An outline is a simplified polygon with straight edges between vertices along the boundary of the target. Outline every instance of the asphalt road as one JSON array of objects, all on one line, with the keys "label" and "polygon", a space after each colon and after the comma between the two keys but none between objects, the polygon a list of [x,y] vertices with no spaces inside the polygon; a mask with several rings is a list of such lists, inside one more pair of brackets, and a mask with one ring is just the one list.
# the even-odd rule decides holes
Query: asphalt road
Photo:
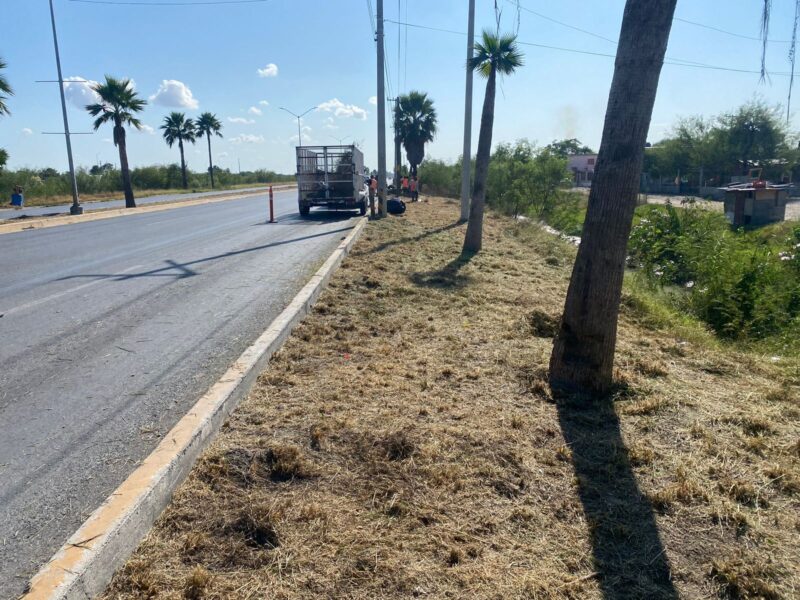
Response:
[{"label": "asphalt road", "polygon": [[16,598],[29,579],[160,440],[173,425],[282,310],[354,225],[353,213],[315,213],[305,221],[296,212],[295,191],[276,193],[278,224],[265,224],[265,196],[10,234],[0,235],[0,506],[0,598]]},{"label": "asphalt road", "polygon": [[[248,188],[208,192],[167,194],[136,198],[136,203],[140,206],[148,204],[161,202],[180,201],[204,197],[211,197],[219,195],[237,194],[263,190],[263,186],[259,188]],[[17,209],[7,207],[8,200],[4,201],[5,206],[0,206],[0,221],[7,219],[18,218],[23,216],[32,217],[47,215],[47,216],[69,214],[70,204],[54,206],[34,206]],[[82,205],[85,211],[91,211],[110,208],[125,208],[124,198],[109,200],[83,203]]]}]

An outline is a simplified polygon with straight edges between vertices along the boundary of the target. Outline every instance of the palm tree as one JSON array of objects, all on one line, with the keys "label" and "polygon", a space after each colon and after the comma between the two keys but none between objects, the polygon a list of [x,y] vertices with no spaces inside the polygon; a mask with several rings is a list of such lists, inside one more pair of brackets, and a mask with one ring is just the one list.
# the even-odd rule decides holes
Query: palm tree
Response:
[{"label": "palm tree", "polygon": [[199,139],[206,135],[208,145],[209,169],[211,188],[214,189],[214,180],[213,165],[211,147],[211,136],[216,135],[222,137],[221,131],[222,127],[221,123],[215,115],[209,112],[204,112],[195,120],[195,127],[196,135]]},{"label": "palm tree", "polygon": [[549,379],[553,388],[604,393],[611,387],[618,318],[627,246],[638,192],[645,145],[660,75],[677,0],[627,0],[622,25],[600,149],[579,249],[571,278],[560,328],[551,357]]},{"label": "palm tree", "polygon": [[169,147],[172,147],[177,140],[181,158],[182,181],[184,189],[188,188],[187,170],[184,153],[184,142],[195,143],[197,135],[194,122],[190,119],[187,119],[184,113],[176,112],[171,112],[168,116],[164,118],[164,124],[159,128],[163,130],[163,137],[166,141]]},{"label": "palm tree", "polygon": [[[4,114],[9,115],[10,111],[6,103],[7,99],[15,94],[8,81],[1,73],[0,75],[0,115]],[[7,68],[7,63],[0,57],[0,72]]]},{"label": "palm tree", "polygon": [[119,79],[106,75],[105,82],[94,85],[93,89],[100,99],[98,103],[87,105],[86,109],[92,117],[96,117],[94,124],[95,131],[106,122],[113,123],[113,140],[119,151],[121,173],[125,198],[125,206],[131,208],[136,206],[131,183],[126,144],[126,134],[125,125],[130,125],[138,129],[142,129],[142,124],[135,115],[143,110],[147,102],[139,97],[133,88],[130,79]]},{"label": "palm tree", "polygon": [[437,114],[432,101],[425,92],[411,91],[410,93],[402,95],[398,98],[395,115],[397,133],[406,151],[407,158],[410,164],[410,172],[412,176],[416,176],[418,166],[424,158],[424,146],[433,140],[437,130]]},{"label": "palm tree", "polygon": [[475,43],[475,53],[468,63],[467,68],[474,70],[487,79],[487,83],[481,119],[475,170],[475,177],[471,201],[467,230],[462,251],[466,253],[478,252],[482,246],[482,228],[488,170],[491,150],[497,74],[508,75],[523,65],[523,56],[516,43],[516,36],[507,34],[503,35],[496,35],[485,29],[481,41]]}]

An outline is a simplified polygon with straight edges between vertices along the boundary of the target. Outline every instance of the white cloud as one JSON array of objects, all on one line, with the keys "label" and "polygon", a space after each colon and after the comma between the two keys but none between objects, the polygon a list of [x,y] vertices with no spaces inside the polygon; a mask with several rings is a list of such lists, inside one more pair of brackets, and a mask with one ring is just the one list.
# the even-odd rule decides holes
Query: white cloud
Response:
[{"label": "white cloud", "polygon": [[334,98],[319,105],[316,111],[321,111],[333,113],[336,117],[345,118],[354,118],[362,120],[366,120],[367,116],[367,111],[364,109],[352,104],[345,104],[337,98]]},{"label": "white cloud", "polygon": [[258,76],[262,78],[275,77],[278,75],[278,66],[273,63],[269,63],[262,69],[257,69]]},{"label": "white cloud", "polygon": [[33,133],[32,129],[26,127],[22,129],[22,133],[27,136],[29,136],[33,134]]},{"label": "white cloud", "polygon": [[262,110],[254,106],[252,106],[248,109],[248,113],[250,114],[259,116],[262,115]]},{"label": "white cloud", "polygon": [[222,152],[217,154],[218,158],[224,158],[229,156],[229,153],[227,152]]},{"label": "white cloud", "polygon": [[144,124],[142,124],[140,131],[141,131],[150,135],[154,135],[155,133],[155,129],[151,126]]},{"label": "white cloud", "polygon": [[266,100],[261,100],[260,102],[259,100],[259,105],[264,106],[268,106],[271,104]]},{"label": "white cloud", "polygon": [[99,102],[100,98],[92,88],[98,82],[79,77],[74,76],[65,78],[64,83],[65,98],[78,108],[83,110],[87,105]]},{"label": "white cloud", "polygon": [[376,106],[377,106],[377,96],[371,96],[368,100],[369,104]]},{"label": "white cloud", "polygon": [[335,124],[335,121],[333,117],[327,117],[325,120],[324,124],[324,128],[326,129],[333,130],[339,129],[338,125]]},{"label": "white cloud", "polygon": [[104,138],[103,137],[102,142],[107,143],[113,143],[113,140],[110,138]]},{"label": "white cloud", "polygon": [[245,118],[243,117],[228,117],[227,119],[230,123],[241,124],[254,124],[255,122],[254,120]]},{"label": "white cloud", "polygon": [[241,134],[240,135],[229,139],[230,142],[234,144],[254,144],[263,143],[265,140],[263,135]]},{"label": "white cloud", "polygon": [[198,100],[194,98],[190,89],[182,82],[175,80],[163,80],[156,93],[149,97],[149,101],[162,106],[192,109],[196,109],[200,106]]}]

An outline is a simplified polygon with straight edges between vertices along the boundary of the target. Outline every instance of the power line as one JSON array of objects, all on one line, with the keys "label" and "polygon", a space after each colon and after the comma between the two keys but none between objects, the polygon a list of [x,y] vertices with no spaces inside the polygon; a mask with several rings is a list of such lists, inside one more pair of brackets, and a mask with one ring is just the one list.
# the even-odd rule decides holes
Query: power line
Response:
[{"label": "power line", "polygon": [[[760,70],[752,70],[699,63],[682,59],[668,57],[663,64],[678,66],[752,74],[760,74]],[[522,41],[517,40],[520,45],[529,46],[565,52],[616,59],[616,54],[576,49]],[[467,35],[465,32],[422,25],[411,23],[399,23],[403,26],[463,36]],[[789,73],[783,72],[774,72],[770,75],[789,76]],[[386,19],[387,22],[396,23],[396,21]]]},{"label": "power line", "polygon": [[[701,23],[678,17],[674,17],[674,20],[677,21],[717,32],[739,38],[762,42],[763,40],[759,37],[751,36],[730,31]],[[791,40],[781,40],[769,39],[766,41],[773,43],[790,44]]]},{"label": "power line", "polygon": [[[543,19],[557,24],[562,26],[611,43],[617,44],[617,40],[586,30],[548,16],[531,9],[523,5],[517,0],[505,0],[509,3],[512,4],[518,8],[535,15]],[[762,42],[762,38],[738,33],[702,23],[674,16],[673,20],[738,38]],[[774,43],[791,44],[790,40],[781,40],[767,39],[768,42]]]},{"label": "power line", "polygon": [[520,9],[546,20],[562,26],[585,34],[602,40],[616,45],[617,41],[599,34],[589,31],[555,19],[531,9],[523,5],[517,0],[505,0],[509,3]]}]

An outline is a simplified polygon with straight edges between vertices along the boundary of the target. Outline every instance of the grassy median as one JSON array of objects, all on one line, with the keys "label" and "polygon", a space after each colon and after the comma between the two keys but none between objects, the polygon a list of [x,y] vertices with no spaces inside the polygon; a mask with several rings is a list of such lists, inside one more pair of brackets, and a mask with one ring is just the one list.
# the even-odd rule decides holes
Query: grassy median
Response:
[{"label": "grassy median", "polygon": [[800,414],[798,362],[736,352],[693,323],[631,288],[625,294],[621,321],[616,394],[608,400],[552,399],[545,383],[546,368],[575,250],[536,226],[493,215],[487,216],[484,251],[469,260],[458,257],[465,227],[453,224],[459,209],[454,201],[432,199],[410,206],[406,215],[372,223],[303,324],[298,328],[196,466],[154,528],[109,587],[106,598],[701,598],[793,598],[800,590]]}]

